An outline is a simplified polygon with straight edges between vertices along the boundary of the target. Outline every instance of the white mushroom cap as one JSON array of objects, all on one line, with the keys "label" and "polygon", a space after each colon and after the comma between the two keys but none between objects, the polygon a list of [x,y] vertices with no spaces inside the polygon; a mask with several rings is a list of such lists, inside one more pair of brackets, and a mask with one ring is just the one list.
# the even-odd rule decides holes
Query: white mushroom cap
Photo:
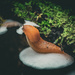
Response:
[{"label": "white mushroom cap", "polygon": [[7,32],[7,30],[8,32],[7,27],[0,27],[0,35],[1,35]]},{"label": "white mushroom cap", "polygon": [[27,48],[22,51],[21,52],[19,55],[20,60],[24,63],[22,64],[28,65],[26,66],[30,66],[37,69],[52,69],[61,68],[71,65],[74,61],[72,57],[70,55],[66,54],[67,55],[63,54],[53,53],[43,54],[35,52],[31,47],[29,47]]},{"label": "white mushroom cap", "polygon": [[22,26],[16,30],[17,33],[21,35],[23,34],[23,29],[22,31],[23,26]]},{"label": "white mushroom cap", "polygon": [[24,25],[29,25],[33,26],[40,27],[40,26],[33,22],[26,20],[25,21]]},{"label": "white mushroom cap", "polygon": [[22,24],[16,21],[9,19],[7,20],[1,25],[7,27],[11,27],[22,26]]},{"label": "white mushroom cap", "polygon": [[[25,23],[22,25],[29,25],[33,26],[40,27],[40,26],[33,22],[25,20]],[[23,29],[22,31],[23,26],[20,27],[20,28],[16,30],[17,33],[21,35],[23,34]]]}]

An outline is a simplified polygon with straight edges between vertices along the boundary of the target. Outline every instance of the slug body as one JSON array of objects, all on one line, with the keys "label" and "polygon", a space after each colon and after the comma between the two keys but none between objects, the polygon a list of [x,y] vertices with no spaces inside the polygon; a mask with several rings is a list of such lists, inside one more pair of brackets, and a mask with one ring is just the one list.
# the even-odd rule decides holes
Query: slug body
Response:
[{"label": "slug body", "polygon": [[39,33],[38,29],[32,26],[28,25],[24,25],[23,28],[23,32],[25,33],[27,40],[29,44],[33,49],[34,50],[37,52],[42,53],[64,53],[64,51],[61,51],[61,48],[52,43],[46,41],[41,38]]}]

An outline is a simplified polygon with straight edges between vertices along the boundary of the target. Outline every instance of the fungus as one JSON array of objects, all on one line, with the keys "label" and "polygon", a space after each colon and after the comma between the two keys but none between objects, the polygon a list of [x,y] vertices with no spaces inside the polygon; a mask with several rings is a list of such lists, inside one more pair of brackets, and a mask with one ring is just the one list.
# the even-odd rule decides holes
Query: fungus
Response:
[{"label": "fungus", "polygon": [[30,25],[32,26],[41,27],[35,23],[31,21],[25,20],[24,26],[25,25]]},{"label": "fungus", "polygon": [[20,52],[19,57],[23,64],[24,64],[31,67],[38,69],[53,69],[62,68],[66,67],[70,65],[75,61],[73,59],[70,55],[66,54],[68,55],[56,53],[50,53],[44,54],[36,52],[30,47],[27,48],[21,51],[21,54]]},{"label": "fungus", "polygon": [[22,26],[22,24],[16,21],[14,21],[9,19],[7,20],[1,25],[0,30],[0,35],[1,35],[7,32],[8,31],[7,27],[8,28],[19,26]]},{"label": "fungus", "polygon": [[0,27],[0,35],[1,35],[7,32],[7,27]]},{"label": "fungus", "polygon": [[[22,25],[29,25],[33,26],[40,27],[40,26],[33,22],[26,20],[25,19],[25,23]],[[22,31],[23,26],[20,27],[20,28],[16,30],[17,33],[21,35],[23,34],[23,29]]]},{"label": "fungus", "polygon": [[10,28],[11,27],[22,26],[22,24],[16,21],[9,19],[5,21],[2,25],[2,26]]},{"label": "fungus", "polygon": [[19,27],[16,31],[18,34],[22,35],[23,33],[23,29],[22,31],[23,26]]}]

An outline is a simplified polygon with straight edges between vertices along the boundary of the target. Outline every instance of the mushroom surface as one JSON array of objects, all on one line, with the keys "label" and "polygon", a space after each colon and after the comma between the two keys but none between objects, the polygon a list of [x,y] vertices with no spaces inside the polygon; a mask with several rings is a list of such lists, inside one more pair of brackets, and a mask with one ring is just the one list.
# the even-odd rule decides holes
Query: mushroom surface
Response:
[{"label": "mushroom surface", "polygon": [[25,25],[29,25],[33,26],[40,27],[39,25],[31,21],[25,20],[24,26]]},{"label": "mushroom surface", "polygon": [[7,28],[15,27],[20,26],[22,26],[22,24],[16,21],[10,19],[6,20],[1,26],[0,29],[0,35],[4,34],[9,30]]},{"label": "mushroom surface", "polygon": [[11,27],[22,26],[22,24],[16,21],[9,19],[5,21],[2,25],[2,26],[10,28],[8,27]]},{"label": "mushroom surface", "polygon": [[75,61],[73,59],[70,55],[66,54],[67,55],[63,54],[55,53],[51,53],[43,54],[35,52],[31,47],[29,47],[25,49],[20,52],[19,57],[23,64],[27,65],[28,66],[38,69],[54,69],[66,67],[70,65]]},{"label": "mushroom surface", "polygon": [[7,28],[8,27],[0,27],[0,35],[4,34],[8,31]]},{"label": "mushroom surface", "polygon": [[[25,19],[25,23],[22,25],[29,25],[33,26],[40,27],[40,26],[33,22],[26,20]],[[23,34],[23,29],[22,31],[23,26],[20,27],[20,28],[16,30],[17,33],[21,35]]]}]

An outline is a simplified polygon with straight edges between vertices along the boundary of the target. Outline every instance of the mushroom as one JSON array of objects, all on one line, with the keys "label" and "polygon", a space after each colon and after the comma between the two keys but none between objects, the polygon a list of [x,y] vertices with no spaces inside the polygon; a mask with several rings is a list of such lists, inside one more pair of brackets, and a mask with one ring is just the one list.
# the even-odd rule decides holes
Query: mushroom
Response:
[{"label": "mushroom", "polygon": [[74,62],[73,58],[69,55],[68,54],[64,55],[66,54],[54,53],[49,53],[43,54],[45,53],[39,53],[35,51],[30,47],[27,48],[21,51],[19,55],[19,59],[21,60],[23,64],[29,66],[33,68],[40,69],[57,69],[66,67],[70,65]]},{"label": "mushroom", "polygon": [[61,68],[71,65],[74,61],[73,57],[72,57],[63,51],[62,52],[61,48],[52,43],[46,41],[41,38],[39,33],[38,29],[37,29],[34,27],[30,25],[24,25],[23,28],[23,32],[25,33],[28,43],[28,44],[31,46],[27,48],[22,51],[19,55],[20,60],[26,65],[30,66],[34,68],[41,69],[50,69]]},{"label": "mushroom", "polygon": [[9,19],[5,21],[2,25],[2,26],[7,27],[11,28],[10,27],[22,26],[22,24],[16,21]]},{"label": "mushroom", "polygon": [[25,25],[30,25],[32,26],[41,27],[35,23],[31,21],[25,20],[24,26]]},{"label": "mushroom", "polygon": [[[40,26],[33,22],[26,20],[25,19],[25,23],[22,25],[29,25],[33,26],[40,27]],[[23,26],[20,27],[20,28],[16,30],[17,33],[21,35],[23,34],[23,29],[22,31]]]},{"label": "mushroom", "polygon": [[7,27],[8,28],[19,26],[22,26],[22,24],[16,21],[9,19],[7,20],[1,25],[0,30],[0,35],[1,35],[7,32],[8,31]]},{"label": "mushroom", "polygon": [[8,31],[6,27],[2,26],[1,28],[0,26],[0,35],[1,35],[7,32]]}]

